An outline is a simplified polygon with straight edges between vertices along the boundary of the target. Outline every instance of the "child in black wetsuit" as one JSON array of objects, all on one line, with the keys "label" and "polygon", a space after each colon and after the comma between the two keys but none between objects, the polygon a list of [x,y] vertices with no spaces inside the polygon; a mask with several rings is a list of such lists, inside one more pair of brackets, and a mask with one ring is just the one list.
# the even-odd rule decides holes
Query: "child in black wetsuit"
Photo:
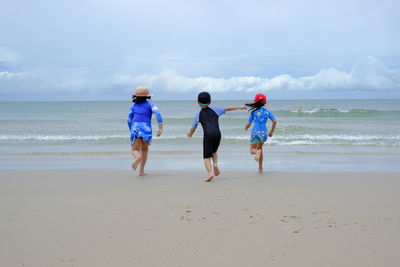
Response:
[{"label": "child in black wetsuit", "polygon": [[211,97],[209,93],[205,92],[201,92],[198,96],[198,103],[201,109],[196,115],[192,127],[186,136],[192,137],[197,127],[199,122],[200,122],[203,128],[204,135],[203,140],[203,154],[204,162],[206,169],[208,173],[208,177],[203,181],[210,182],[214,177],[219,175],[220,173],[218,166],[218,157],[217,152],[220,142],[221,138],[221,134],[218,121],[219,116],[223,114],[228,111],[239,110],[239,109],[243,110],[247,108],[244,106],[236,106],[223,108],[219,107],[209,107],[211,101]]}]

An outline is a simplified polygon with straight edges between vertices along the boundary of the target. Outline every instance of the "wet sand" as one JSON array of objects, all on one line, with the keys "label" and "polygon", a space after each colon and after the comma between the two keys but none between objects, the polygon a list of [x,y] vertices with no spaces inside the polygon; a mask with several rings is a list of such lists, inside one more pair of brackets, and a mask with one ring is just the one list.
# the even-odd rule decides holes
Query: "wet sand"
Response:
[{"label": "wet sand", "polygon": [[341,173],[328,172],[314,173],[276,172],[260,176],[253,172],[224,172],[211,183],[203,183],[205,172],[171,171],[156,171],[144,178],[140,178],[125,170],[15,170],[1,170],[0,175],[0,266],[94,266],[301,266],[397,266],[400,261],[400,173],[357,173],[353,172]]}]

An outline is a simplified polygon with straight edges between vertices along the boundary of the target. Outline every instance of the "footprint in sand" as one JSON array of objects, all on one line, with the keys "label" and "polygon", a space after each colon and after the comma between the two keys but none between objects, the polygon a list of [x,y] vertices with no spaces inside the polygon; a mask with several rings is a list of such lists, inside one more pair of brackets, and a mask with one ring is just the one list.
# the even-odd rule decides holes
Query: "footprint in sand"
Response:
[{"label": "footprint in sand", "polygon": [[215,194],[216,197],[220,199],[227,200],[233,199],[234,197],[233,195],[229,195],[221,193],[219,193]]},{"label": "footprint in sand", "polygon": [[300,233],[302,226],[302,220],[303,218],[299,216],[291,215],[289,216],[282,216],[281,220],[280,221],[284,223],[286,223],[292,226],[296,225],[296,227],[293,231],[292,233],[296,234]]},{"label": "footprint in sand", "polygon": [[322,211],[324,210],[320,211],[316,210],[317,211],[313,211],[312,214],[313,215],[328,214],[332,213],[331,212],[327,211]]},{"label": "footprint in sand", "polygon": [[250,213],[248,216],[249,219],[251,219],[251,222],[248,223],[255,223],[264,219],[265,218],[263,214],[260,211],[249,208],[244,208],[243,211]]},{"label": "footprint in sand", "polygon": [[188,215],[182,215],[179,220],[184,221],[192,221],[193,220],[192,216]]},{"label": "footprint in sand", "polygon": [[190,206],[189,206],[185,208],[184,215],[183,215],[178,219],[181,221],[186,221],[190,222],[191,221],[196,220],[200,222],[204,222],[207,221],[207,218],[203,215],[198,214],[194,212],[190,209]]},{"label": "footprint in sand", "polygon": [[282,219],[280,221],[282,222],[287,223],[300,220],[303,218],[299,216],[290,215],[292,216],[282,216]]}]

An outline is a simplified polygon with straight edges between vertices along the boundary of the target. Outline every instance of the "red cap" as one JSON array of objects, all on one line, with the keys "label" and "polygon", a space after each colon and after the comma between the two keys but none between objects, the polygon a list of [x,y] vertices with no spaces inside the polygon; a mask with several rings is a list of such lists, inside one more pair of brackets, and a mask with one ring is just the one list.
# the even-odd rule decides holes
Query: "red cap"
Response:
[{"label": "red cap", "polygon": [[256,103],[260,101],[261,100],[263,104],[266,104],[267,100],[267,97],[263,94],[257,94],[254,99],[255,104]]}]

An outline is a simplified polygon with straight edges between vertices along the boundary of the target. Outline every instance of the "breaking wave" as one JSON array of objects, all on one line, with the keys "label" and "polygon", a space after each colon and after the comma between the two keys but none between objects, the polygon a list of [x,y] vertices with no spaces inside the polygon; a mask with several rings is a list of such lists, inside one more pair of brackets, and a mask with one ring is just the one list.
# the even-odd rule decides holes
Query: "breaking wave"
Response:
[{"label": "breaking wave", "polygon": [[[355,135],[335,134],[331,135],[325,134],[316,135],[310,134],[286,134],[284,135],[276,135],[267,141],[272,145],[284,146],[287,145],[305,145],[309,146],[316,145],[349,145],[360,146],[364,145],[373,146],[400,146],[400,135]],[[112,144],[116,142],[129,142],[129,135],[69,135],[0,135],[0,141],[23,141],[27,142],[31,141],[42,142],[95,142],[100,141]],[[186,135],[182,134],[177,135],[165,135],[154,139],[164,143],[169,142],[176,144],[180,142],[191,142],[191,140],[198,142],[202,139],[201,135],[194,136],[193,139],[188,139]],[[246,135],[224,135],[222,139],[227,142],[248,142],[250,136]]]}]

